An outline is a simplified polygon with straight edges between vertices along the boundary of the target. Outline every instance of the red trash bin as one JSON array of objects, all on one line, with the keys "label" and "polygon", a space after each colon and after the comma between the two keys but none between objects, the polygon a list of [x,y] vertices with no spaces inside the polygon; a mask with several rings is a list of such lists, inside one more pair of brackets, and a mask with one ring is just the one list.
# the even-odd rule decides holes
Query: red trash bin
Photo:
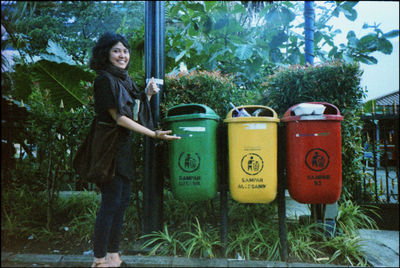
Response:
[{"label": "red trash bin", "polygon": [[281,121],[286,123],[286,163],[289,193],[292,198],[300,203],[313,204],[330,204],[336,202],[340,197],[342,182],[341,139],[341,121],[344,119],[337,107],[331,104],[324,102],[310,102],[295,105],[288,109]]}]

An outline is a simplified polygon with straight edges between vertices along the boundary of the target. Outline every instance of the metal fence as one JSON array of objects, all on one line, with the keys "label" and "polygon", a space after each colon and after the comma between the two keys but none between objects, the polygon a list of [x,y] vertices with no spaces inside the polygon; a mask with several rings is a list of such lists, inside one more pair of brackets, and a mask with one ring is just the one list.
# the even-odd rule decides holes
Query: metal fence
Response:
[{"label": "metal fence", "polygon": [[364,127],[362,131],[362,138],[364,150],[363,159],[363,181],[358,196],[358,200],[362,203],[385,204],[399,204],[399,157],[398,152],[399,114],[368,114],[361,117],[364,123]]}]

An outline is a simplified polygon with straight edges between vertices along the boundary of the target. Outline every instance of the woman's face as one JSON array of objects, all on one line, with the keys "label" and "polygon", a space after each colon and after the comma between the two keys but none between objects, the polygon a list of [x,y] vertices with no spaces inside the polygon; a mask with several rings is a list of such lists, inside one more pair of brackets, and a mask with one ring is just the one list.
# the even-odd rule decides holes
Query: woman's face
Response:
[{"label": "woman's face", "polygon": [[109,61],[115,66],[121,69],[125,69],[127,66],[129,62],[130,57],[129,50],[120,42],[119,42],[113,46],[110,51],[109,56]]}]

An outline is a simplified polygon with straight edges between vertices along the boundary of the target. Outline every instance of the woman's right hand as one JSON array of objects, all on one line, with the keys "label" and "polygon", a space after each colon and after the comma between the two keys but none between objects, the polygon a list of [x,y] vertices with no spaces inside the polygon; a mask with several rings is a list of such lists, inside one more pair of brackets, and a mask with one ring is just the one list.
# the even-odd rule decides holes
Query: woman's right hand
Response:
[{"label": "woman's right hand", "polygon": [[160,89],[156,83],[154,79],[154,77],[153,76],[146,87],[145,91],[149,101],[153,95],[157,94],[160,90]]},{"label": "woman's right hand", "polygon": [[155,137],[156,139],[169,140],[178,140],[182,138],[178,136],[176,136],[168,135],[172,133],[172,130],[165,130],[167,131],[160,130],[156,130],[155,133]]}]

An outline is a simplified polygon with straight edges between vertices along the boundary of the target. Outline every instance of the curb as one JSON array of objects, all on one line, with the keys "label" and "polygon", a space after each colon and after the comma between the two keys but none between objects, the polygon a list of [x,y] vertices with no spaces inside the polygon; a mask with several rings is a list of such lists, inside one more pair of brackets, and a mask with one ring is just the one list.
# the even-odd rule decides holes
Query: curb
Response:
[{"label": "curb", "polygon": [[[128,265],[134,267],[349,267],[329,264],[292,263],[287,262],[259,261],[228,259],[209,259],[195,258],[159,256],[158,257],[150,256],[134,256],[124,255],[123,258]],[[2,266],[22,264],[29,264],[34,267],[42,266],[53,267],[90,267],[93,261],[93,256],[69,255],[27,254],[16,254],[8,252],[1,252],[1,262]]]}]

